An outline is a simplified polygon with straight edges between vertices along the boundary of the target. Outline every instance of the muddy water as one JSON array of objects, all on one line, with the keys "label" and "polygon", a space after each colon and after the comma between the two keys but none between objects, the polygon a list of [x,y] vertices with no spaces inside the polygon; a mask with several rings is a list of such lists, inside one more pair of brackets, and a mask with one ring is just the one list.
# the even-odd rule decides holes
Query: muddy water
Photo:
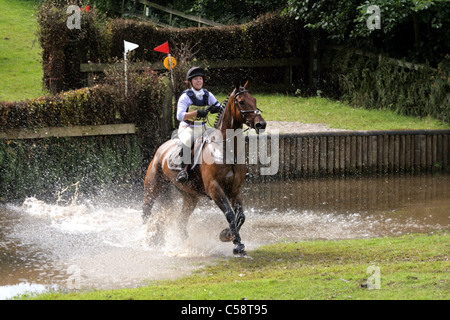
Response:
[{"label": "muddy water", "polygon": [[[190,238],[184,242],[180,238],[175,224],[181,203],[176,199],[170,206],[156,205],[155,210],[156,216],[171,215],[167,222],[166,243],[158,247],[148,243],[148,229],[152,224],[142,225],[140,189],[128,193],[110,194],[105,192],[92,199],[80,199],[74,204],[58,205],[31,197],[19,204],[0,205],[0,300],[28,291],[37,292],[52,289],[64,290],[73,289],[135,287],[153,280],[181,277],[215,258],[231,256],[232,244],[218,241],[218,233],[227,226],[224,216],[211,201],[203,199],[192,215],[188,227]],[[343,239],[388,236],[414,232],[429,232],[435,230],[449,229],[450,205],[450,175],[414,175],[355,178],[313,179],[256,184],[247,184],[244,192],[246,221],[241,230],[241,236],[248,250],[254,249],[263,244],[286,240],[299,241],[313,239]],[[171,197],[178,199],[177,191],[172,191]]]}]

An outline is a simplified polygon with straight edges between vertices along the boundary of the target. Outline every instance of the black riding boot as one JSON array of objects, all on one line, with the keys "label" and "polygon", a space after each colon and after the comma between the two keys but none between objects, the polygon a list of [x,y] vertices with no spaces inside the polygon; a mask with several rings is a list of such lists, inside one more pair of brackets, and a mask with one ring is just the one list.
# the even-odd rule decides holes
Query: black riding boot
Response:
[{"label": "black riding boot", "polygon": [[182,158],[181,166],[181,170],[178,175],[176,181],[182,183],[187,181],[189,177],[188,173],[189,165],[190,164],[185,164],[183,160],[183,148],[181,148],[180,155],[181,160]]},{"label": "black riding boot", "polygon": [[181,169],[182,168],[177,177],[176,181],[182,183],[187,181],[189,177],[188,171],[189,167],[189,164],[186,164],[182,163],[181,165]]}]

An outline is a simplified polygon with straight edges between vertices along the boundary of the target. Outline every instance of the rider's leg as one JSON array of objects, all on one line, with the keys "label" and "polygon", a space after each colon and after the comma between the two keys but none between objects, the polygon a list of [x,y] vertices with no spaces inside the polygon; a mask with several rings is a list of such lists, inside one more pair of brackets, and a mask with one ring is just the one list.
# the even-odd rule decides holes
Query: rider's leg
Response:
[{"label": "rider's leg", "polygon": [[[182,147],[180,151],[181,165],[181,170],[177,176],[176,182],[184,182],[188,180],[189,176],[188,172],[190,164],[190,158],[191,158],[190,154],[190,150],[188,150],[183,144]],[[189,153],[189,160],[184,159]]]},{"label": "rider's leg", "polygon": [[[190,161],[186,161],[184,158],[185,154],[191,153],[189,151],[184,149],[188,149],[183,145],[180,151],[181,165],[181,170],[178,175],[176,180],[179,182],[183,182],[187,181],[189,177],[188,172],[190,165]],[[190,155],[189,154],[189,157],[190,159]]]},{"label": "rider's leg", "polygon": [[182,165],[181,163],[182,169],[177,177],[177,182],[184,182],[188,180],[189,176],[188,172],[190,168],[190,164],[193,162],[191,157],[192,153],[192,147],[194,142],[198,138],[202,136],[206,128],[206,126],[201,123],[194,122],[194,126],[188,127],[180,127],[178,136],[183,144]]},{"label": "rider's leg", "polygon": [[189,167],[191,163],[191,147],[193,139],[194,131],[191,127],[185,127],[180,125],[178,132],[178,137],[182,143],[182,147],[180,152],[181,162],[181,170],[177,177],[177,182],[183,182],[187,181],[189,177],[188,173]]}]

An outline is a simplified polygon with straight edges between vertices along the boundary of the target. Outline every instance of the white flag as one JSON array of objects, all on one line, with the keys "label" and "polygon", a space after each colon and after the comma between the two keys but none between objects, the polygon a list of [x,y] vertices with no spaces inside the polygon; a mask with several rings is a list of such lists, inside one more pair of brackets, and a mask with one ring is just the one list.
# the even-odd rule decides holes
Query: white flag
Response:
[{"label": "white flag", "polygon": [[131,51],[139,47],[139,45],[134,43],[128,42],[124,40],[124,48],[125,54],[129,51]]}]

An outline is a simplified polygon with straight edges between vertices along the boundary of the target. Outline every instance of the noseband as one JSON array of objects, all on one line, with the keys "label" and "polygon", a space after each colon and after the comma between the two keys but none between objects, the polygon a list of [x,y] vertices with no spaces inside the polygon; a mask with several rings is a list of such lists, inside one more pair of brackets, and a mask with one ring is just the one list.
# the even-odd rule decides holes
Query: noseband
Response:
[{"label": "noseband", "polygon": [[240,104],[238,102],[236,98],[240,95],[244,93],[249,92],[249,90],[245,89],[238,91],[234,96],[234,102],[236,107],[240,113],[244,121],[248,126],[249,122],[245,114],[252,113],[256,115],[260,115],[262,112],[263,111],[257,108],[255,109],[257,110],[243,110],[240,108]]}]

